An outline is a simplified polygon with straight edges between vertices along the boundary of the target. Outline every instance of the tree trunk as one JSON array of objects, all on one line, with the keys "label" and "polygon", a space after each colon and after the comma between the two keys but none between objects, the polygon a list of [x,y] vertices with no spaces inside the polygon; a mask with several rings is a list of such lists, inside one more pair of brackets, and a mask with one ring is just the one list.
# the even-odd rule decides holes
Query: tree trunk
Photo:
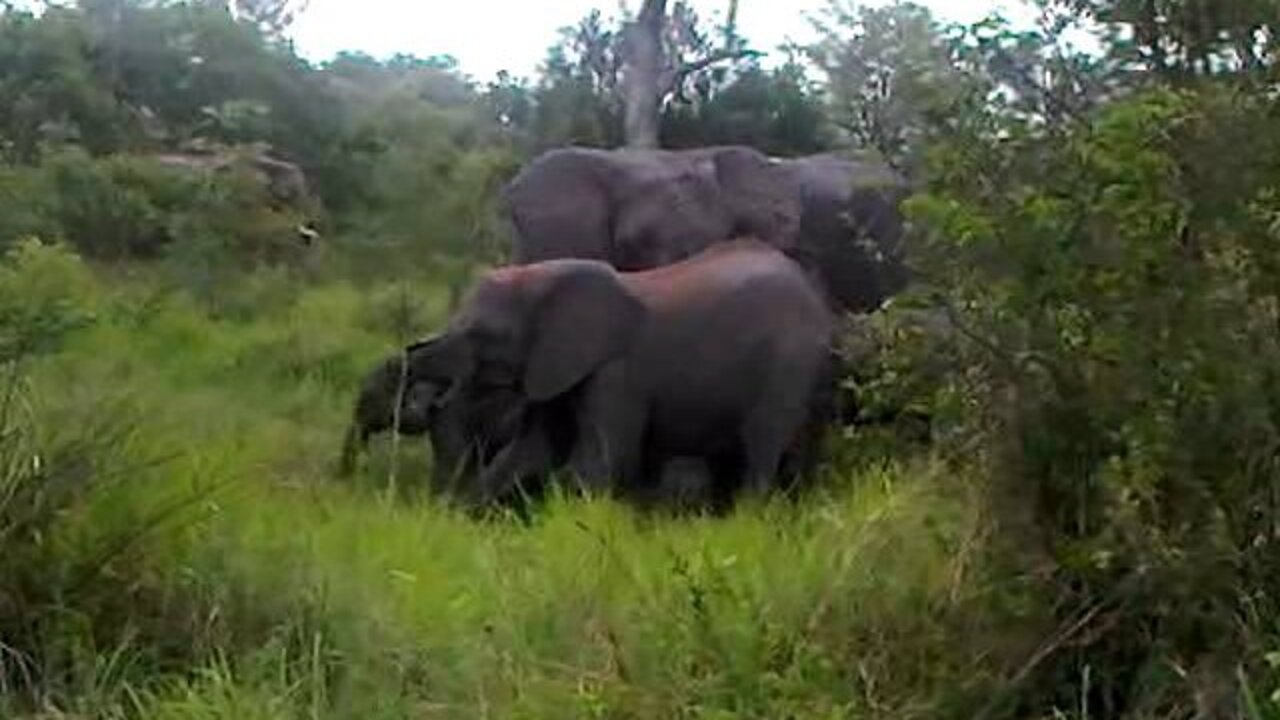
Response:
[{"label": "tree trunk", "polygon": [[663,93],[662,80],[666,64],[662,39],[662,33],[666,12],[666,0],[645,0],[637,18],[629,23],[625,31],[623,93],[625,142],[628,147],[643,148],[657,148],[659,143],[660,105]]}]

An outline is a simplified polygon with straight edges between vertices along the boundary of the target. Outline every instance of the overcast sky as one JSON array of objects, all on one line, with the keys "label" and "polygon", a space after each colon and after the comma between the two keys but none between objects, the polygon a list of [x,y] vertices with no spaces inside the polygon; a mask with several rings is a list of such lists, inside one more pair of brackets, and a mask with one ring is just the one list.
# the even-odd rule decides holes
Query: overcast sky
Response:
[{"label": "overcast sky", "polygon": [[[358,50],[381,58],[400,52],[417,55],[450,54],[459,59],[463,70],[478,80],[488,80],[502,68],[519,75],[531,75],[543,58],[547,47],[555,41],[557,29],[574,23],[595,6],[607,14],[616,14],[620,0],[311,0],[308,8],[291,29],[298,51],[311,60],[327,60],[340,50]],[[740,0],[739,29],[758,49],[769,50],[789,40],[804,41],[813,36],[804,15],[825,7],[828,0]],[[931,8],[942,21],[974,21],[997,9],[1015,20],[1034,16],[1020,0],[916,0]],[[721,18],[729,0],[692,0],[703,19]],[[634,10],[640,0],[626,0]],[[866,4],[883,4],[882,0],[872,0]]]}]

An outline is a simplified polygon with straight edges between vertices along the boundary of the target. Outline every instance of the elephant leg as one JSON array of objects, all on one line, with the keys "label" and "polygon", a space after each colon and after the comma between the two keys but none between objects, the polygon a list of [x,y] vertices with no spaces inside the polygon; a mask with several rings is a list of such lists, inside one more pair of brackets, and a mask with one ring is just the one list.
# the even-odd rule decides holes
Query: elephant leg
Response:
[{"label": "elephant leg", "polygon": [[484,504],[509,495],[525,478],[544,476],[554,468],[555,456],[553,443],[542,423],[527,419],[516,439],[504,446],[481,472],[479,477],[466,494],[472,504]]},{"label": "elephant leg", "polygon": [[616,370],[606,370],[589,381],[581,390],[582,394],[575,420],[577,432],[569,462],[572,471],[584,489],[590,492],[602,492],[613,488],[630,489],[643,481],[643,439],[646,406],[638,399],[613,390],[617,385]]},{"label": "elephant leg", "polygon": [[737,491],[741,488],[745,466],[745,458],[741,449],[736,449],[719,453],[709,458],[707,462],[710,479],[706,502],[709,513],[719,516],[727,514],[733,507]]},{"label": "elephant leg", "polygon": [[[748,420],[743,431],[744,457],[745,457],[744,484],[748,492],[761,496],[767,493],[774,483],[783,456],[795,425],[789,418],[761,412],[753,414]],[[793,413],[781,413],[786,416]]]},{"label": "elephant leg", "polygon": [[598,493],[613,489],[618,489],[629,493],[640,484],[640,458],[639,443],[632,440],[627,433],[611,432],[605,428],[589,427],[581,432],[571,454],[569,464],[571,470],[585,491]]},{"label": "elephant leg", "polygon": [[474,472],[478,465],[477,450],[472,443],[464,450],[447,453],[442,453],[433,460],[433,486],[436,491],[452,492],[456,490],[461,479]]},{"label": "elephant leg", "polygon": [[743,425],[741,438],[745,463],[745,484],[748,491],[761,496],[772,488],[784,455],[797,439],[810,413],[812,382],[796,382],[796,378],[814,378],[817,370],[808,363],[783,363],[776,368],[771,382],[767,383],[761,395],[765,400],[757,405],[748,415]]},{"label": "elephant leg", "polygon": [[822,451],[827,430],[837,416],[836,403],[837,381],[832,363],[828,362],[824,369],[824,373],[815,384],[803,421],[791,445],[784,454],[780,471],[788,491],[801,488],[816,474],[822,459]]}]

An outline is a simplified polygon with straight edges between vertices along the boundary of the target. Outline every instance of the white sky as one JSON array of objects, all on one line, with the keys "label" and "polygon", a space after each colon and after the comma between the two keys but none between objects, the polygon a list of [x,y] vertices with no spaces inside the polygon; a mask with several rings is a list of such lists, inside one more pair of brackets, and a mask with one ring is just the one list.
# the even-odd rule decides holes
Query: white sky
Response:
[{"label": "white sky", "polygon": [[[424,56],[449,53],[459,60],[463,71],[478,80],[489,80],[502,68],[518,75],[531,76],[556,38],[558,28],[573,24],[595,6],[606,15],[617,15],[620,0],[311,0],[308,9],[297,19],[291,33],[300,54],[314,61],[327,60],[340,50],[360,50],[381,59],[399,52]],[[739,30],[756,48],[768,51],[789,40],[804,42],[813,36],[804,15],[826,7],[828,0],[739,0]],[[1020,0],[916,0],[929,7],[941,21],[971,22],[997,10],[1018,21],[1035,17]],[[692,0],[704,20],[721,17],[729,0]],[[624,0],[634,10],[640,0]],[[871,0],[864,4],[879,5],[885,0]]]}]

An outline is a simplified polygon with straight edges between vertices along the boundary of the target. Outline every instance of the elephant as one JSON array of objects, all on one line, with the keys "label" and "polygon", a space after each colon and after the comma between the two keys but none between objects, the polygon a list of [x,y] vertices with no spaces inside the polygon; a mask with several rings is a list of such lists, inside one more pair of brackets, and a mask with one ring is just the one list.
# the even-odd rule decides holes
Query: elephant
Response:
[{"label": "elephant", "polygon": [[725,146],[683,151],[621,149],[605,150],[573,147],[551,150],[532,160],[503,190],[503,201],[514,230],[513,263],[524,264],[553,259],[573,258],[602,260],[625,272],[665,266],[690,256],[716,242],[742,235],[753,235],[779,248],[793,247],[800,229],[800,203],[786,172],[762,154],[748,147]]},{"label": "elephant", "polygon": [[397,353],[380,362],[363,378],[346,435],[339,467],[340,474],[347,477],[354,469],[356,459],[374,435],[394,429],[397,397],[400,401],[398,430],[401,435],[415,437],[428,434],[433,450],[433,480],[436,488],[449,488],[490,461],[499,448],[515,439],[526,410],[518,395],[501,389],[488,389],[482,395],[464,387],[452,398],[446,394],[447,388],[439,383],[410,381],[404,371],[405,354]]},{"label": "elephant", "polygon": [[[561,259],[499,268],[484,275],[469,292],[445,332],[406,348],[409,381],[438,384],[449,393],[515,391],[530,408],[560,407],[550,421],[528,422],[536,414],[525,413],[516,439],[504,445],[469,487],[469,501],[483,503],[502,495],[520,477],[545,474],[564,464],[592,490],[616,490],[636,498],[653,489],[665,462],[678,457],[701,457],[710,469],[716,506],[724,507],[741,487],[757,493],[770,489],[786,451],[798,444],[810,422],[814,395],[822,391],[830,357],[834,319],[827,304],[798,264],[762,240],[742,239],[717,244],[676,264],[639,272],[622,272],[601,260]],[[570,439],[565,461],[561,462],[548,439],[557,430]]]},{"label": "elephant", "polygon": [[906,182],[887,166],[826,155],[774,160],[749,147],[722,146],[681,151],[565,148],[548,151],[531,161],[503,189],[503,202],[513,230],[512,262],[519,264],[566,258],[600,259],[623,271],[652,269],[676,262],[731,237],[752,235],[791,255],[810,271],[834,307],[855,312],[871,311],[906,285],[906,271],[901,252],[902,219],[897,204],[906,194]]},{"label": "elephant", "polygon": [[[422,384],[411,386],[404,382],[404,354],[397,353],[380,362],[363,377],[345,437],[340,462],[340,474],[348,475],[353,471],[357,456],[367,445],[372,436],[391,429],[399,422],[397,429],[402,435],[415,436],[427,433],[429,426],[430,407],[437,399],[430,385]],[[400,401],[399,418],[396,417],[396,401]]]}]

